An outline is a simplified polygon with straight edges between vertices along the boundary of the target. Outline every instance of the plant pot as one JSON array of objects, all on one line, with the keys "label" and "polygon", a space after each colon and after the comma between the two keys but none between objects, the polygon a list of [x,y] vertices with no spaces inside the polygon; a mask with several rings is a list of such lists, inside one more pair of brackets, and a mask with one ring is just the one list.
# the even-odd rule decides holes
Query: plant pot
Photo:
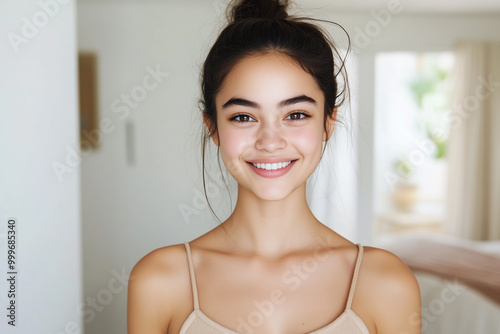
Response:
[{"label": "plant pot", "polygon": [[405,183],[400,184],[396,185],[392,198],[393,202],[398,210],[406,212],[411,212],[419,198],[419,190],[417,184]]}]

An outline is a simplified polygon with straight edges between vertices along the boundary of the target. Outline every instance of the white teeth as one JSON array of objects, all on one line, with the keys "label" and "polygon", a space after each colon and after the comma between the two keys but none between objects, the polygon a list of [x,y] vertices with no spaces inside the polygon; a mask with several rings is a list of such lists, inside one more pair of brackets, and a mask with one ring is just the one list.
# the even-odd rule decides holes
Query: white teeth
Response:
[{"label": "white teeth", "polygon": [[268,170],[275,170],[283,168],[289,165],[292,161],[287,161],[289,162],[270,163],[256,163],[258,164],[253,163],[251,164],[258,168]]}]

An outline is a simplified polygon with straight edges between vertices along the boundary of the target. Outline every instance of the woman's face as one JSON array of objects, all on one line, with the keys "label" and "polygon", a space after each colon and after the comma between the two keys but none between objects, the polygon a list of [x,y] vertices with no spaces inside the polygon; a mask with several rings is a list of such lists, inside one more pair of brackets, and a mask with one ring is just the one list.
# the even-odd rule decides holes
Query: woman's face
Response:
[{"label": "woman's face", "polygon": [[[299,187],[303,186],[318,164],[321,156],[322,142],[327,139],[323,125],[324,97],[314,78],[288,57],[278,53],[270,53],[265,55],[249,56],[237,63],[226,77],[216,98],[218,134],[213,136],[214,143],[220,147],[220,152],[225,166],[238,183],[241,190],[247,190],[264,200],[276,200],[283,199]],[[332,132],[334,119],[326,124]]]}]

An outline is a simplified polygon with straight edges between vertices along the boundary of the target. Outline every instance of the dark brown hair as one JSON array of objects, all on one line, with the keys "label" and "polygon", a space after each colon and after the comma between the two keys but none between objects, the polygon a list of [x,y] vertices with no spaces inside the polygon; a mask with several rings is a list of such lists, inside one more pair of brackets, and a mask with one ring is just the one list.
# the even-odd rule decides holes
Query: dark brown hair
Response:
[{"label": "dark brown hair", "polygon": [[[216,217],[220,221],[213,210],[206,194],[205,164],[206,148],[211,136],[218,134],[215,99],[225,78],[237,62],[248,56],[275,52],[279,52],[293,59],[308,73],[314,77],[324,95],[325,100],[324,111],[324,127],[327,132],[326,122],[328,117],[333,117],[334,108],[342,105],[349,96],[348,82],[345,67],[345,60],[350,48],[349,36],[343,27],[336,23],[328,21],[289,16],[287,12],[289,0],[240,0],[232,2],[228,9],[228,24],[220,34],[208,54],[202,69],[201,82],[202,96],[200,103],[203,115],[209,126],[204,128],[202,143],[203,184],[207,201],[212,212]],[[342,59],[328,34],[317,25],[309,21],[329,22],[336,25],[344,31],[349,41],[346,56]],[[219,148],[216,155],[219,156]]]}]

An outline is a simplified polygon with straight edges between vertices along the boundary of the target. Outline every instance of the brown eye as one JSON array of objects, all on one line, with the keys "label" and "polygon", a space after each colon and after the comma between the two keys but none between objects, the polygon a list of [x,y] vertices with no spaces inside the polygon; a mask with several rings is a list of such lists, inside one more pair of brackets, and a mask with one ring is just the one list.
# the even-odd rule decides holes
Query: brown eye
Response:
[{"label": "brown eye", "polygon": [[232,121],[234,121],[243,123],[248,122],[254,119],[249,116],[250,115],[244,114],[239,114],[229,119]]},{"label": "brown eye", "polygon": [[300,112],[295,112],[288,115],[286,119],[295,120],[300,120],[305,118],[310,117],[310,116],[304,113]]}]

